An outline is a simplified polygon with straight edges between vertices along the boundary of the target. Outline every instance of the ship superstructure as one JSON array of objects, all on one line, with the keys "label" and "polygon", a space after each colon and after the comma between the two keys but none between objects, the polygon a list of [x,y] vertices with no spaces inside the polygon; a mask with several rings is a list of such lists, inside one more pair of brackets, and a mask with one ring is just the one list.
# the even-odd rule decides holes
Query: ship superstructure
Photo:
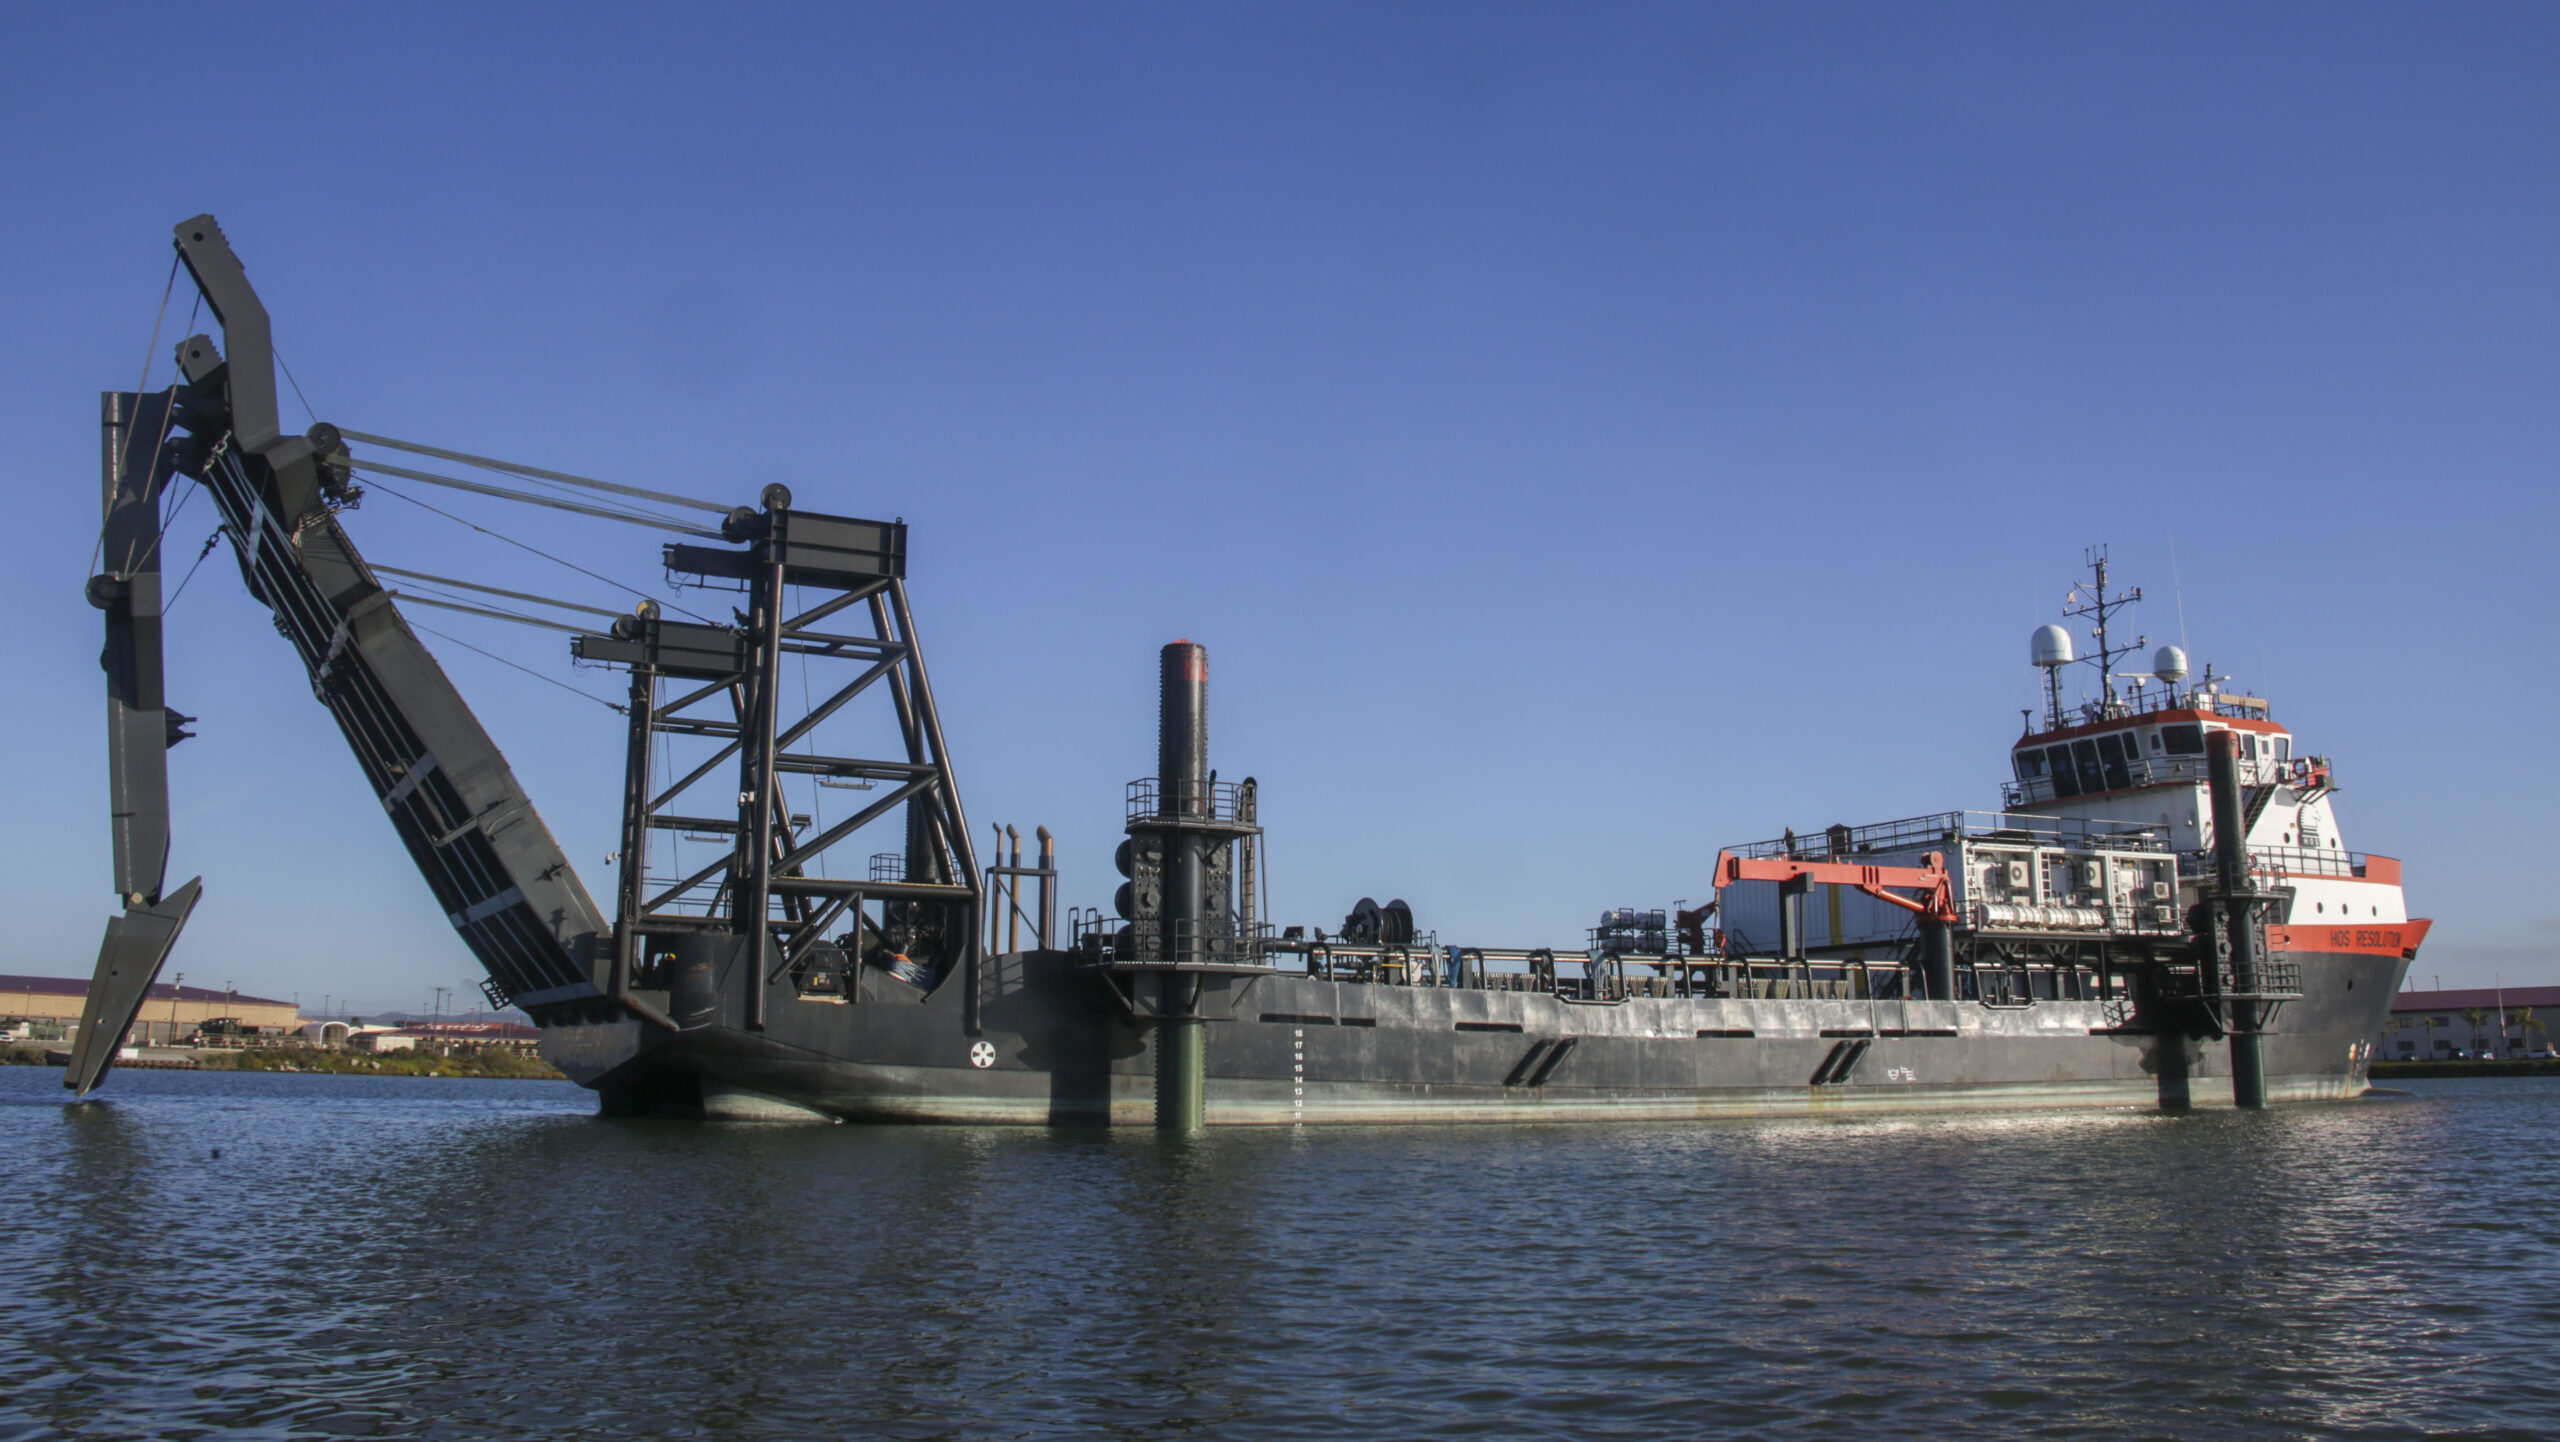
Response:
[{"label": "ship superstructure", "polygon": [[[2091,552],[2092,584],[2075,591],[2075,613],[2095,618],[2092,652],[2078,657],[2059,626],[2039,629],[2030,652],[2047,679],[2046,719],[2014,742],[2003,800],[2007,814],[2079,821],[2121,833],[2148,831],[2180,858],[2178,900],[2190,906],[2211,876],[2220,841],[2210,790],[2211,753],[2219,736],[2231,748],[2240,795],[2240,846],[2256,884],[2274,904],[2278,950],[2362,949],[2393,953],[2414,950],[2426,926],[2407,917],[2398,859],[2348,850],[2333,803],[2340,786],[2332,759],[2302,750],[2264,698],[2239,694],[2209,666],[2196,678],[2181,647],[2160,646],[2147,673],[2126,673],[2113,664],[2125,652],[2109,645],[2108,624],[2116,610],[2141,594],[2109,595],[2106,555]],[[2059,703],[2060,674],[2075,663],[2097,670],[2096,696],[2068,715]]]},{"label": "ship superstructure", "polygon": [[[163,891],[169,833],[163,752],[186,734],[159,688],[159,501],[178,476],[211,492],[252,593],[268,605],[497,1002],[518,1005],[543,1028],[545,1053],[615,1111],[912,1121],[1119,1125],[1668,1118],[1860,1109],[2243,1104],[2360,1095],[2372,1038],[2428,925],[2406,918],[2397,861],[2344,849],[2327,759],[2298,753],[2267,707],[2163,647],[2139,675],[2114,664],[2146,643],[2115,645],[2104,558],[2068,613],[2094,620],[2095,696],[2066,713],[2060,675],[2081,660],[2058,625],[2033,638],[2047,705],[2012,748],[2001,809],[1810,829],[1700,857],[1715,899],[1695,908],[1610,907],[1579,946],[1501,944],[1423,929],[1405,902],[1359,899],[1336,929],[1264,919],[1259,782],[1221,780],[1210,759],[1208,650],[1183,640],[1159,653],[1158,773],[1127,786],[1112,906],[1057,915],[1054,838],[1042,827],[1030,866],[1012,827],[976,850],[909,607],[907,527],[803,510],[778,483],[736,508],[319,425],[298,438],[279,433],[265,313],[210,216],[178,226],[178,250],[226,332],[180,343],[182,385],[105,398],[106,568],[89,590],[106,614],[118,896],[68,1084],[94,1086],[199,895],[198,882]],[[676,530],[662,558],[671,581],[737,592],[737,605],[680,622],[653,601],[607,623],[550,621],[584,663],[627,672],[625,789],[614,906],[598,908],[488,736],[402,615],[411,603],[520,620],[483,598],[561,606],[520,590],[369,565],[339,522],[363,472]],[[857,752],[817,744],[868,697],[880,742]],[[853,867],[826,860],[870,826],[902,828],[901,844]],[[480,466],[497,484],[412,469],[411,455]]]}]

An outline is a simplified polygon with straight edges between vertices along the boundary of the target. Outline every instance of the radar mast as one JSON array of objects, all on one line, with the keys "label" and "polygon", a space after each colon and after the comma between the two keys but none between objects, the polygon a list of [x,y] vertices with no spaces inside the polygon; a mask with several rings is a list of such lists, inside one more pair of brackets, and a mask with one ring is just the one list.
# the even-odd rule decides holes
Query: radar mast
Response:
[{"label": "radar mast", "polygon": [[2100,668],[2101,690],[2096,716],[2115,714],[2120,704],[2113,682],[2112,660],[2147,647],[2147,635],[2128,645],[2111,646],[2109,639],[2110,621],[2118,611],[2143,599],[2139,586],[2113,596],[2108,595],[2109,549],[2103,545],[2086,548],[2083,554],[2093,573],[2093,585],[2075,587],[2067,599],[2064,615],[2073,618],[2094,618],[2093,637],[2096,649],[2081,659]]}]

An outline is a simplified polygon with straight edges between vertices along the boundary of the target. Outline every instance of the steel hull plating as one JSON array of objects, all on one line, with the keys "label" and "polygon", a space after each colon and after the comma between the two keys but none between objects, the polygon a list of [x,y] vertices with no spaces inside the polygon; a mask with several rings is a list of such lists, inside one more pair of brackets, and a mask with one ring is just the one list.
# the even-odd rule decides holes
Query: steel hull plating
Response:
[{"label": "steel hull plating", "polygon": [[[1926,1110],[2231,1105],[2229,1043],[2163,1030],[2112,1002],[2045,1001],[2029,1006],[1825,999],[1636,999],[1596,1006],[1537,993],[1381,986],[1267,975],[1226,980],[1209,990],[1206,1116],[1210,1125],[1381,1122],[1615,1121]],[[1060,954],[998,957],[986,982],[981,1035],[966,1034],[957,988],[841,1004],[774,997],[761,1033],[728,1019],[674,1034],[633,1022],[552,1029],[546,1052],[613,1110],[727,1116],[790,1108],[856,1121],[1100,1126],[1149,1124],[1153,1116],[1154,1035]],[[2407,963],[2363,954],[2305,954],[2306,996],[2287,1005],[2264,1041],[2272,1101],[2334,1100],[2363,1094],[2368,1054]]]}]

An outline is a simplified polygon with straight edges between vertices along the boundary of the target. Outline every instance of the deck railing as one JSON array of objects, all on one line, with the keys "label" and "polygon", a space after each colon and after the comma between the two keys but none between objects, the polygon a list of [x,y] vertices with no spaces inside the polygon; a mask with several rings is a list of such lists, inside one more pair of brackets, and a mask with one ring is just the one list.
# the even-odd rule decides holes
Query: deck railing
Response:
[{"label": "deck railing", "polygon": [[[1204,787],[1183,779],[1175,782],[1173,817],[1185,820],[1237,823],[1252,820],[1242,812],[1243,783],[1213,782]],[[1126,783],[1126,818],[1133,822],[1165,816],[1164,797],[1159,778],[1147,777]]]},{"label": "deck railing", "polygon": [[[2262,875],[2355,878],[2364,874],[2368,857],[2367,853],[2294,847],[2250,847],[2247,852],[2251,871]],[[2182,853],[2179,860],[2180,877],[2189,879],[2211,877],[2218,866],[2212,851]]]},{"label": "deck railing", "polygon": [[1970,811],[1939,813],[1858,827],[1838,826],[1729,848],[1744,858],[1848,859],[1864,855],[1899,854],[1936,849],[1952,851],[1960,839],[2015,841],[2074,848],[2120,851],[2166,851],[2168,847],[2157,826],[2139,823],[2015,813]]}]

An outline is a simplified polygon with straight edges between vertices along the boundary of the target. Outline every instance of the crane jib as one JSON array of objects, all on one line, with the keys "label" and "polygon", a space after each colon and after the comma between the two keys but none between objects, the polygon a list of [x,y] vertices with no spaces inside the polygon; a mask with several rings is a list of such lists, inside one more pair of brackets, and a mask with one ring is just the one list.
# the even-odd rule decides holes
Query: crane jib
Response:
[{"label": "crane jib", "polygon": [[[761,509],[732,507],[703,538],[732,544],[668,546],[672,571],[740,586],[751,602],[737,627],[665,621],[653,600],[632,616],[571,602],[561,608],[619,619],[572,639],[571,655],[630,671],[631,756],[615,912],[599,908],[491,737],[340,524],[360,470],[406,471],[355,460],[340,428],[321,422],[299,437],[281,430],[268,314],[212,216],[177,226],[177,251],[223,331],[178,343],[179,383],[160,393],[105,395],[105,528],[90,597],[106,614],[115,878],[124,913],[109,922],[70,1084],[84,1092],[103,1075],[200,894],[199,880],[161,895],[170,836],[165,749],[189,733],[162,696],[159,563],[162,490],[177,475],[195,479],[212,500],[251,594],[269,608],[442,912],[488,975],[487,993],[555,1032],[632,1019],[672,1032],[679,1009],[694,1023],[762,1029],[766,986],[826,988],[851,949],[898,962],[898,974],[932,988],[964,978],[963,1013],[976,1034],[981,879],[905,595],[905,525],[793,510],[785,487],[766,486]],[[735,848],[667,889],[647,884],[650,838],[673,827],[691,787],[727,793],[735,770],[736,821],[712,818]],[[904,750],[895,758],[791,750],[855,699],[886,694]],[[820,854],[900,809],[908,837],[891,870],[852,885],[809,874]],[[506,475],[696,510],[717,509],[696,499],[354,432],[364,441],[492,469]],[[844,819],[801,816],[783,800],[787,777],[824,785],[899,780],[896,792]],[[653,798],[650,756],[669,742],[717,748]],[[852,663],[850,677],[799,707],[785,702],[784,659],[798,695],[813,663]],[[469,482],[463,488],[623,520],[656,518]],[[693,953],[751,960],[706,984]],[[537,602],[537,594],[444,577],[421,580]],[[817,625],[866,605],[870,634]],[[794,587],[826,593],[796,613],[786,605]]]}]

